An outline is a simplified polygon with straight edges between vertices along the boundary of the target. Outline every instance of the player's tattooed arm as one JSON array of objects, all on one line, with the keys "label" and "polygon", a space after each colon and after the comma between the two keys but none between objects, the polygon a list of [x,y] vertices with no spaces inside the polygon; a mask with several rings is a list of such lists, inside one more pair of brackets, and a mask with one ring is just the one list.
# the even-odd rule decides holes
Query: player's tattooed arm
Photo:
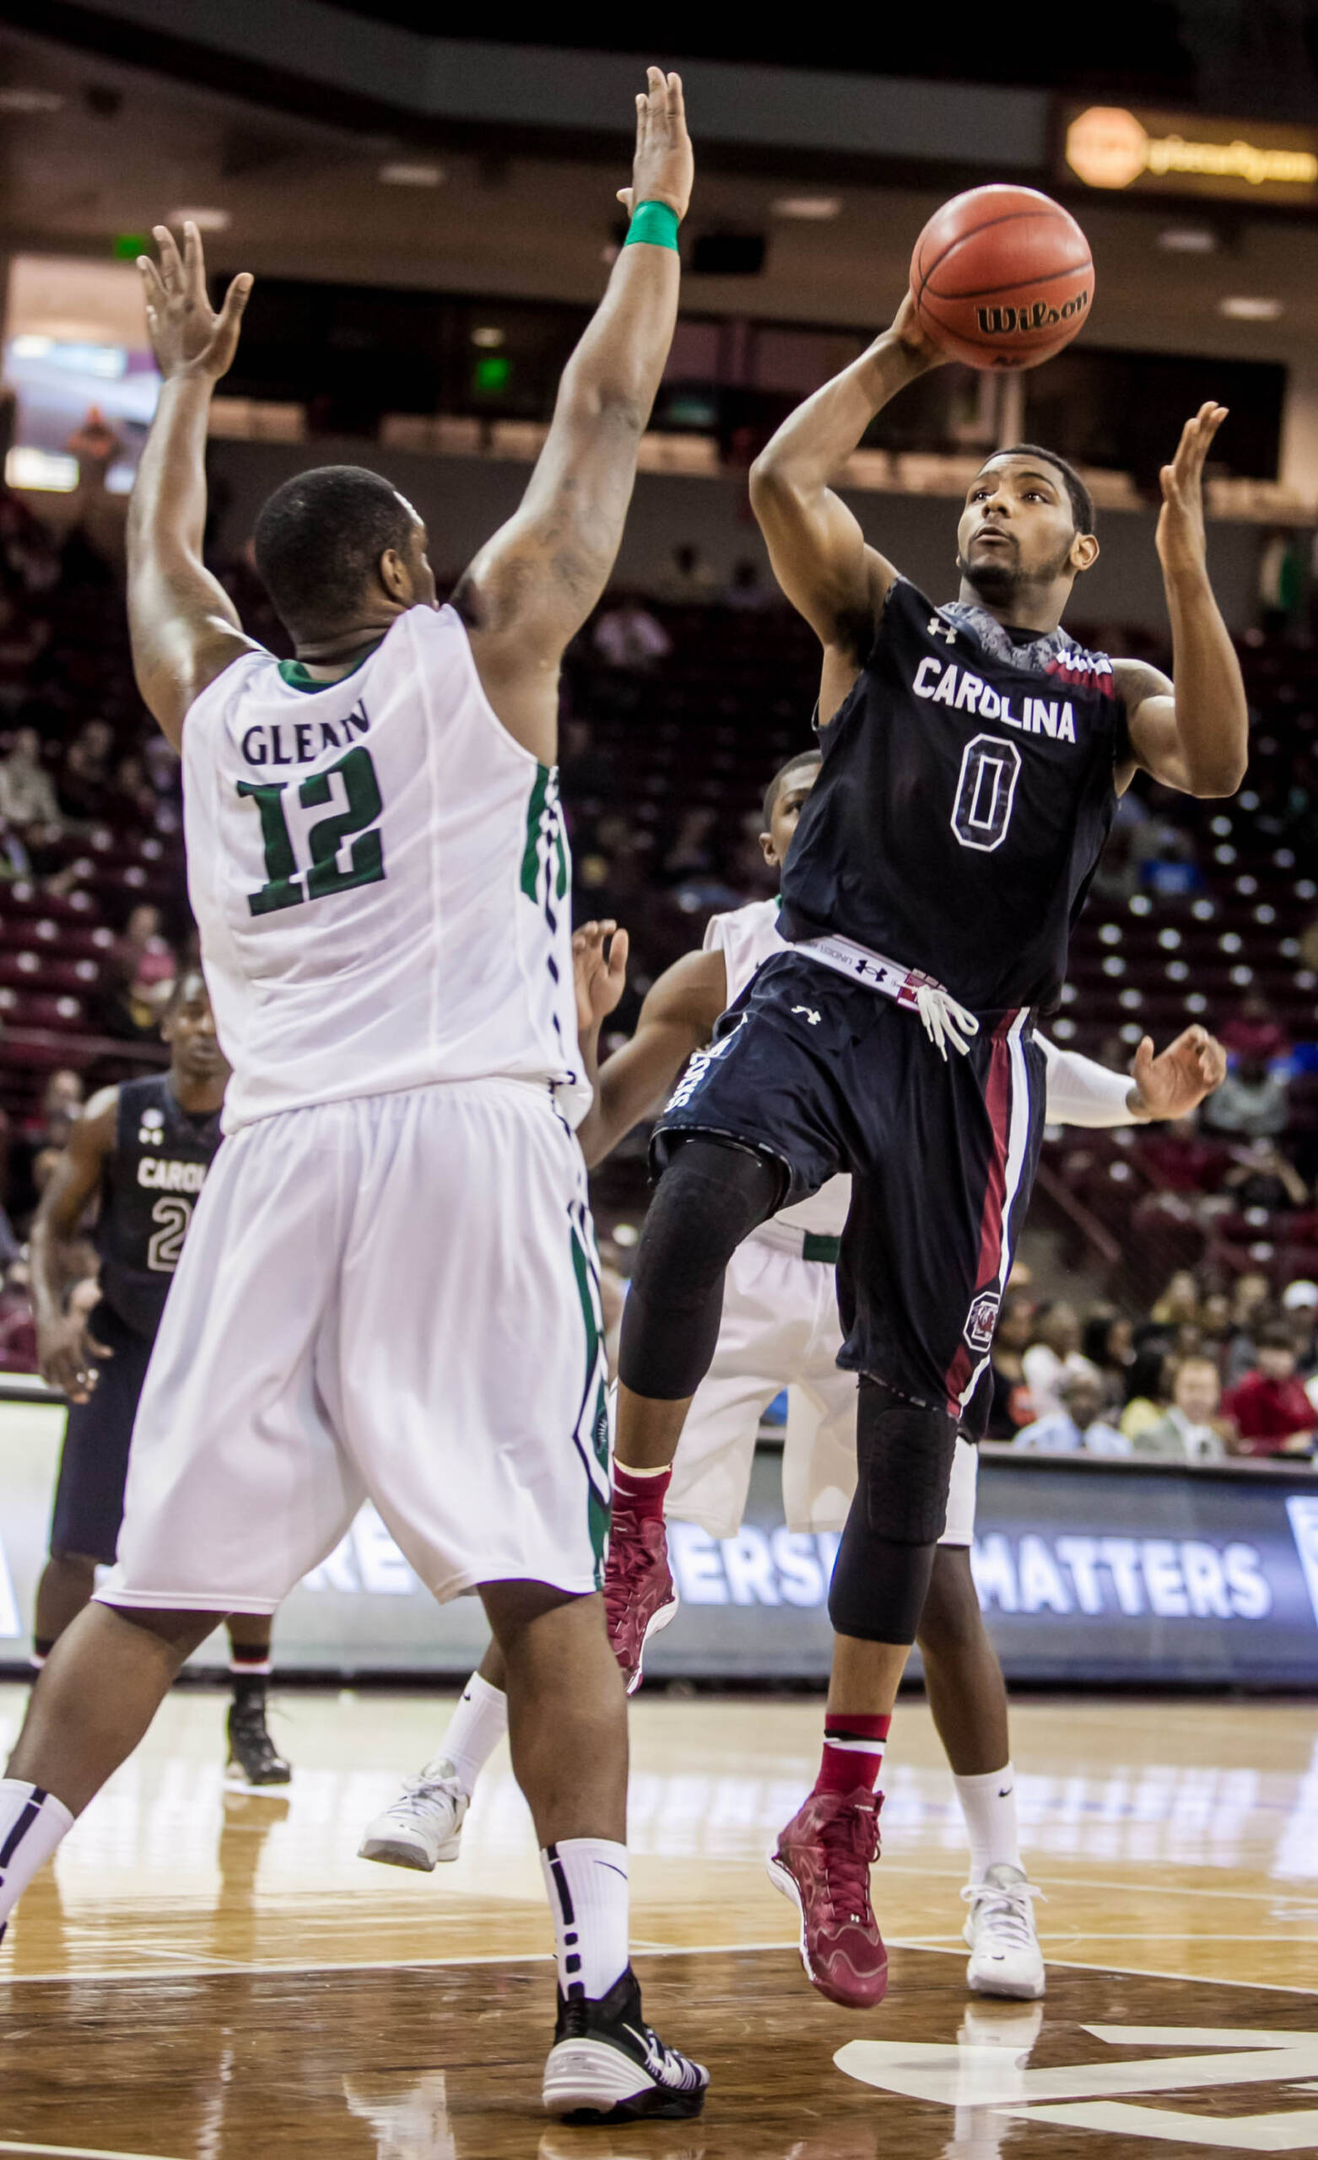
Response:
[{"label": "player's tattooed arm", "polygon": [[1203,497],[1203,469],[1212,441],[1227,415],[1225,407],[1209,402],[1186,424],[1172,463],[1161,469],[1162,502],[1156,536],[1172,633],[1173,680],[1139,663],[1116,662],[1117,688],[1125,701],[1132,758],[1117,774],[1122,789],[1139,767],[1165,784],[1202,798],[1232,795],[1244,781],[1248,755],[1248,710],[1242,675],[1231,637],[1215,600],[1208,574]]},{"label": "player's tattooed arm", "polygon": [[88,1331],[88,1308],[84,1300],[68,1295],[76,1285],[76,1272],[69,1267],[69,1250],[75,1242],[87,1209],[98,1190],[104,1163],[114,1146],[118,1103],[118,1087],[108,1087],[95,1096],[75,1124],[42,1195],[30,1232],[31,1289],[37,1333],[39,1371],[50,1387],[78,1402],[87,1401],[95,1384],[97,1366]]},{"label": "player's tattooed arm", "polygon": [[635,1125],[657,1114],[691,1055],[706,1045],[727,1002],[726,962],[718,949],[687,954],[662,974],[645,996],[634,1035],[594,1073],[595,1099],[577,1134],[588,1165],[599,1163]]},{"label": "player's tattooed arm", "polygon": [[[809,398],[780,427],[751,469],[750,500],[767,544],[774,572],[787,598],[808,621],[828,653],[837,653],[840,676],[849,665],[852,679],[868,650],[883,600],[898,572],[866,541],[858,521],[831,484],[877,413],[903,388],[944,359],[920,328],[909,293],[891,326],[855,362]],[[826,682],[821,709],[826,718],[836,704]]]},{"label": "player's tattooed arm", "polygon": [[[603,300],[564,370],[547,439],[518,512],[477,554],[453,596],[467,624],[477,668],[494,709],[514,737],[546,763],[556,755],[558,670],[563,652],[601,597],[618,552],[635,478],[639,447],[658,390],[676,322],[680,277],[679,254],[671,247],[639,240],[620,249]],[[627,208],[657,201],[684,217],[692,186],[693,164],[679,76],[650,67],[647,91],[637,97],[637,137],[631,186],[619,192]]]},{"label": "player's tattooed arm", "polygon": [[205,450],[212,390],[231,365],[252,280],[246,272],[233,279],[219,311],[212,310],[207,293],[202,243],[196,225],[187,222],[182,256],[166,226],[153,228],[161,261],[139,258],[150,341],[164,383],[133,488],[127,525],[129,621],[135,674],[141,696],[169,739],[179,747],[186,711],[209,682],[242,653],[256,648],[243,632],[230,596],[203,563],[203,536],[206,514]]}]

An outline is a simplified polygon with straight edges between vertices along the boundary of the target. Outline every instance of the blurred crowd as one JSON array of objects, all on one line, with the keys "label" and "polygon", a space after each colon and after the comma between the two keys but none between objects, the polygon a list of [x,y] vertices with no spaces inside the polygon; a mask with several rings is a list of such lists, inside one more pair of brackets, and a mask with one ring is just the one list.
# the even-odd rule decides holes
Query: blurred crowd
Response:
[{"label": "blurred crowd", "polygon": [[1083,1317],[1071,1302],[1038,1298],[1017,1271],[1004,1301],[992,1353],[993,1398],[987,1437],[1028,1450],[1188,1462],[1223,1461],[1231,1457],[1313,1458],[1318,1427],[1318,1282],[1296,1278],[1277,1295],[1265,1272],[1242,1272],[1230,1287],[1201,1282],[1192,1271],[1176,1271],[1146,1317],[1136,1321],[1109,1305],[1094,1305]]}]

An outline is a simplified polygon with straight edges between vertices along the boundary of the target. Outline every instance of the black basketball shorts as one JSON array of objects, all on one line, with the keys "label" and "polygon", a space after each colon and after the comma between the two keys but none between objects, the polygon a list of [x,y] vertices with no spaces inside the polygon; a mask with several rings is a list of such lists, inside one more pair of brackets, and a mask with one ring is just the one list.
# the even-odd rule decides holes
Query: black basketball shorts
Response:
[{"label": "black basketball shorts", "polygon": [[1024,1012],[978,1014],[979,1030],[965,1055],[950,1047],[945,1063],[915,1010],[790,950],[767,961],[687,1068],[654,1130],[654,1160],[661,1167],[675,1135],[698,1132],[725,1137],[778,1158],[788,1174],[782,1206],[804,1199],[837,1172],[851,1172],[854,1192],[838,1265],[843,1367],[871,1375],[919,1403],[947,1410],[977,1437],[988,1393],[980,1387],[1017,1236],[1036,1172],[1044,1120],[1045,1062]]},{"label": "black basketball shorts", "polygon": [[51,1552],[83,1555],[107,1565],[114,1561],[122,1515],[131,1436],[154,1339],[140,1335],[103,1301],[95,1307],[90,1320],[90,1336],[112,1353],[97,1361],[98,1379],[89,1401],[70,1406],[55,1498],[50,1539]]}]

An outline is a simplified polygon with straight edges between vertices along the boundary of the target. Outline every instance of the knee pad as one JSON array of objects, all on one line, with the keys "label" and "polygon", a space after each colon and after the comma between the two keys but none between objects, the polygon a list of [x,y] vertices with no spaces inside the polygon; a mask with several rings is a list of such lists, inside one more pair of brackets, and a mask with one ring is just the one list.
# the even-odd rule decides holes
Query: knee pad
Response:
[{"label": "knee pad", "polygon": [[836,1561],[829,1597],[830,1618],[836,1631],[861,1639],[900,1644],[914,1641],[928,1587],[936,1545],[944,1527],[956,1437],[956,1422],[942,1411],[912,1402],[876,1381],[863,1377],[859,1388],[857,1434],[858,1482]]},{"label": "knee pad", "polygon": [[623,1317],[619,1372],[623,1383],[635,1393],[659,1400],[677,1400],[692,1394],[711,1363],[720,1325],[724,1270],[736,1246],[777,1208],[785,1177],[782,1164],[737,1144],[696,1134],[673,1146],[644,1224]]}]

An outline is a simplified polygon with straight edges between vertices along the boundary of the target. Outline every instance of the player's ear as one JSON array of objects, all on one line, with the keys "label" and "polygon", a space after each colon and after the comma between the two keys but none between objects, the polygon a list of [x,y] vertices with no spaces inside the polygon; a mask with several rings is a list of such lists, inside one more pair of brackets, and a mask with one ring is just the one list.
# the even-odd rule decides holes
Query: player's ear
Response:
[{"label": "player's ear", "polygon": [[379,560],[377,568],[379,579],[388,597],[399,604],[410,605],[414,596],[411,569],[404,556],[397,550],[391,548],[384,551]]},{"label": "player's ear", "polygon": [[1078,574],[1088,570],[1098,558],[1100,551],[1100,545],[1096,535],[1092,534],[1077,534],[1072,546],[1070,560],[1072,569]]},{"label": "player's ear", "polygon": [[771,867],[776,868],[780,866],[771,834],[767,831],[760,833],[757,837],[766,863]]}]

